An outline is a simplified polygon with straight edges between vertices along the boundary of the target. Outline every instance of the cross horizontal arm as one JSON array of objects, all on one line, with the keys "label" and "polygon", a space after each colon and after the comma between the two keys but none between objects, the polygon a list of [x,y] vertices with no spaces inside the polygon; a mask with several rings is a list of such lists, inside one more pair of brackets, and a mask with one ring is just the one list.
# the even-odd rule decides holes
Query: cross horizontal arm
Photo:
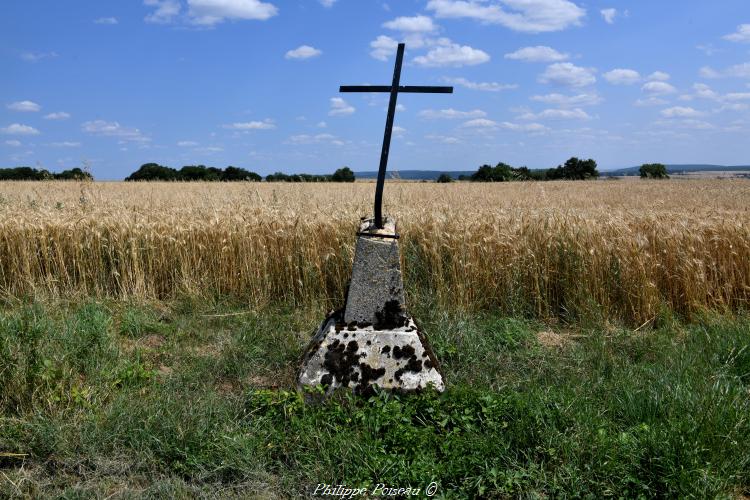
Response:
[{"label": "cross horizontal arm", "polygon": [[[398,93],[453,93],[453,87],[447,86],[398,86]],[[390,93],[392,89],[390,86],[340,86],[340,92],[375,92]]]}]

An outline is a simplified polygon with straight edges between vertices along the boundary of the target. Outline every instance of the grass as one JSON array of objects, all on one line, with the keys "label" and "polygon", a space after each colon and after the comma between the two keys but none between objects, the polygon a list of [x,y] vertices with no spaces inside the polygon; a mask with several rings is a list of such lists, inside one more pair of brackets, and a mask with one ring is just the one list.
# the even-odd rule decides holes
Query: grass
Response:
[{"label": "grass", "polygon": [[[507,316],[579,321],[592,313],[635,328],[659,316],[665,307],[689,318],[707,311],[737,313],[750,307],[750,180],[620,181],[475,184],[388,183],[384,211],[397,217],[403,248],[406,286],[432,295],[437,305],[471,311],[494,311]],[[0,183],[0,296],[90,297],[169,301],[188,293],[200,297],[227,295],[258,308],[281,302],[307,307],[324,302],[329,308],[343,295],[351,269],[357,220],[370,213],[373,184],[179,183],[4,183]]]},{"label": "grass", "polygon": [[294,372],[302,349],[325,312],[321,306],[250,308],[231,302],[186,299],[167,302],[85,301],[7,301],[0,314],[0,496],[128,497],[233,496],[285,497],[311,494],[318,482],[370,487],[378,483],[423,488],[435,480],[440,497],[742,497],[750,494],[750,317],[704,315],[688,325],[662,312],[655,329],[632,330],[603,321],[572,325],[435,308],[427,299],[415,302],[413,310],[430,337],[450,385],[444,394],[425,393],[410,397],[381,394],[366,400],[340,394],[324,405],[305,405],[293,389]]}]

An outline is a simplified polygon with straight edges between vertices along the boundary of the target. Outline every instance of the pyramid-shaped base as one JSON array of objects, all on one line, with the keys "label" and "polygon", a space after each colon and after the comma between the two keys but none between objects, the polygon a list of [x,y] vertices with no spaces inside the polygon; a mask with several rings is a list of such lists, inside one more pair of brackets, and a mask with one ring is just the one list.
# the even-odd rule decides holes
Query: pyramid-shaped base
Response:
[{"label": "pyramid-shaped base", "polygon": [[351,388],[354,393],[368,395],[376,387],[403,392],[414,392],[430,387],[442,392],[444,385],[437,359],[423,334],[419,330],[413,319],[407,318],[403,325],[395,328],[377,330],[373,327],[355,323],[345,324],[342,310],[326,318],[305,352],[301,369],[298,378],[298,387],[301,391],[306,386],[322,385],[328,394],[340,387]]}]

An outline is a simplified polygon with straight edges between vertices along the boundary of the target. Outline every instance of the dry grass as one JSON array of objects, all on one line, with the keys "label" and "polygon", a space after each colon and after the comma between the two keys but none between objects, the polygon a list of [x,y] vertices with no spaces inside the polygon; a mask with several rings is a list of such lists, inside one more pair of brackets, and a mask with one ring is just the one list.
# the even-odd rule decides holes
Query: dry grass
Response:
[{"label": "dry grass", "polygon": [[[386,186],[385,212],[397,216],[405,254],[407,287],[443,304],[470,309],[498,308],[507,313],[542,317],[579,316],[589,311],[637,325],[650,320],[665,307],[687,315],[706,309],[728,311],[747,309],[750,297],[750,184],[749,180],[644,181],[634,179],[621,181],[478,184],[392,183]],[[28,294],[166,298],[179,294],[228,294],[258,305],[278,301],[340,303],[349,276],[357,221],[371,211],[373,184],[234,184],[18,183],[0,183],[0,293],[13,296]]]}]

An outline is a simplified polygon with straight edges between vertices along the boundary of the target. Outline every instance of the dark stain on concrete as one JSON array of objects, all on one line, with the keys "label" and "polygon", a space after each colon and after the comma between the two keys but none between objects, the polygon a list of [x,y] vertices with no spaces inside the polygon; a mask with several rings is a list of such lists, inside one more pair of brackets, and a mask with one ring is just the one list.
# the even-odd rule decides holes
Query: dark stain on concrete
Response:
[{"label": "dark stain on concrete", "polygon": [[376,380],[384,375],[386,371],[384,367],[376,369],[372,368],[371,366],[360,362],[359,367],[361,375],[361,380],[359,384],[355,389],[356,393],[367,396],[374,394],[374,389],[372,385],[370,385],[370,381]]},{"label": "dark stain on concrete", "polygon": [[350,341],[346,345],[337,339],[329,345],[326,353],[325,353],[323,366],[335,379],[341,385],[346,387],[353,378],[354,368],[359,364],[359,358],[364,354],[357,354],[358,348],[359,347],[356,341]]},{"label": "dark stain on concrete", "polygon": [[383,309],[376,312],[376,323],[373,325],[375,330],[393,329],[403,327],[406,323],[407,319],[402,306],[397,300],[390,300],[385,303]]},{"label": "dark stain on concrete", "polygon": [[408,358],[415,357],[415,350],[413,346],[409,345],[402,346],[395,346],[393,350],[393,356],[395,360],[404,359]]}]

